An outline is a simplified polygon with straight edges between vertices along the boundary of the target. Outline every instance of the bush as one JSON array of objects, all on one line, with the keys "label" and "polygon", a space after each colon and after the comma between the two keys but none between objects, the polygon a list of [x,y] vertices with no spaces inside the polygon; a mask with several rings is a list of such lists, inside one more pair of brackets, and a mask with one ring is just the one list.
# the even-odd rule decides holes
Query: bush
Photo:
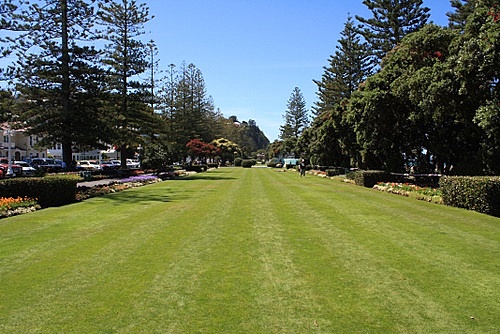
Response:
[{"label": "bush", "polygon": [[271,159],[267,164],[267,167],[276,168],[276,167],[279,163],[279,160],[276,158]]},{"label": "bush", "polygon": [[197,173],[205,172],[208,170],[208,166],[203,164],[199,165],[187,165],[183,166],[186,171],[199,172]]},{"label": "bush", "polygon": [[447,205],[464,208],[495,216],[500,218],[500,177],[495,177],[479,176],[475,177],[457,176],[441,177],[440,184],[443,196],[443,202]]},{"label": "bush", "polygon": [[330,168],[325,170],[326,174],[326,176],[330,177],[334,176],[341,175],[345,174],[345,168],[341,167],[330,167]]},{"label": "bush", "polygon": [[375,185],[380,182],[391,182],[391,175],[383,171],[375,170],[368,170],[366,171],[356,171],[354,175],[354,180],[356,185],[372,188]]},{"label": "bush", "polygon": [[256,164],[256,160],[252,159],[247,159],[242,161],[241,166],[244,168],[249,168]]},{"label": "bush", "polygon": [[243,159],[241,158],[235,158],[234,163],[234,165],[238,167],[242,166]]},{"label": "bush", "polygon": [[44,208],[49,207],[59,206],[75,202],[76,196],[77,184],[80,180],[79,176],[69,175],[63,175],[61,176],[54,176],[26,178],[17,178],[2,180],[0,182],[0,197],[27,197],[35,199],[40,206]]}]

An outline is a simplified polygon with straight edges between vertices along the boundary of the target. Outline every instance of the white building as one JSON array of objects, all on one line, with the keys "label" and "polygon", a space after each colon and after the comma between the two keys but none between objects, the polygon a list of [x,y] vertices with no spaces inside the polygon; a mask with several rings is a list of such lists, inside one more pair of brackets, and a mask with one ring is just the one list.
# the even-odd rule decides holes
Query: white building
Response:
[{"label": "white building", "polygon": [[2,123],[0,126],[2,133],[2,139],[0,143],[0,157],[9,157],[9,145],[10,147],[10,153],[13,160],[23,160],[36,157],[43,158],[48,157],[48,149],[37,147],[40,137],[32,135],[27,135],[24,129],[12,129],[8,123]]}]

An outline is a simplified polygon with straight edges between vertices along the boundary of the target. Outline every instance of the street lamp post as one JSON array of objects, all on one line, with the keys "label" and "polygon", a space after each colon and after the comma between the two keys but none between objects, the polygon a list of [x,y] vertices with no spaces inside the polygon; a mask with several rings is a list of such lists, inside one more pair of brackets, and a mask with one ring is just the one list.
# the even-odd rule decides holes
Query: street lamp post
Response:
[{"label": "street lamp post", "polygon": [[11,149],[11,140],[12,130],[9,125],[8,129],[7,127],[8,145],[8,167],[6,176],[10,176],[9,177],[14,175],[12,168],[12,164],[11,157],[12,156]]}]

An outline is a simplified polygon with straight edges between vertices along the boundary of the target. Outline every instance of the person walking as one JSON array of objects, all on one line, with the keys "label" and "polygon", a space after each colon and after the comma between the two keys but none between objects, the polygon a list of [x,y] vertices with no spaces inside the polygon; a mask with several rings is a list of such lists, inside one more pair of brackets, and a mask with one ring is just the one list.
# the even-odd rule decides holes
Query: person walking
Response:
[{"label": "person walking", "polygon": [[304,158],[303,160],[302,158],[299,164],[300,177],[305,177],[306,165]]}]

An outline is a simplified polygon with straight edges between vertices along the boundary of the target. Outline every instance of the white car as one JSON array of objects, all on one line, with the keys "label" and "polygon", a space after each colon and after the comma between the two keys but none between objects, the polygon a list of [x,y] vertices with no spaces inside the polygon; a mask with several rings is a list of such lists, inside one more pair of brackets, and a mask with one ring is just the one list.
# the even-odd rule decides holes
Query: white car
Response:
[{"label": "white car", "polygon": [[14,164],[18,165],[22,167],[22,176],[31,176],[35,175],[37,171],[34,167],[30,166],[28,162],[24,161],[14,161]]},{"label": "white car", "polygon": [[140,167],[140,162],[136,160],[128,159],[126,159],[127,168],[134,169],[139,169]]},{"label": "white car", "polygon": [[101,167],[97,161],[91,160],[79,160],[77,164],[81,169],[91,171],[96,171],[101,169]]}]

